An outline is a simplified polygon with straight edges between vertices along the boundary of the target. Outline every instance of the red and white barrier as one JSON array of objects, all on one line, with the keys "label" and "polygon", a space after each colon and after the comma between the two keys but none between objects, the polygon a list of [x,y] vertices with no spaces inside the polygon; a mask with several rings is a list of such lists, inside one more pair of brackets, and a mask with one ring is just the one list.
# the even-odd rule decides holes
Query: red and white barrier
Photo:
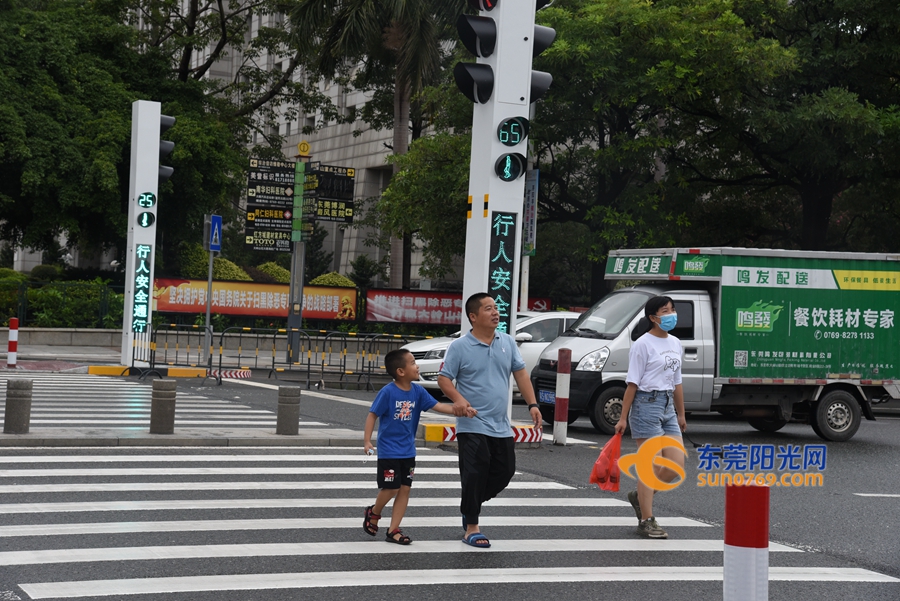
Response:
[{"label": "red and white barrier", "polygon": [[557,373],[554,416],[553,439],[553,445],[565,445],[567,438],[568,412],[570,384],[571,362],[571,350],[566,348],[561,348],[558,352]]},{"label": "red and white barrier", "polygon": [[[542,430],[531,426],[516,426],[512,426],[514,442],[518,443],[533,442],[542,442]],[[456,430],[455,426],[441,426],[441,440],[444,442],[451,442],[456,441]]]},{"label": "red and white barrier", "polygon": [[8,344],[8,349],[7,368],[15,369],[17,361],[17,353],[18,333],[19,319],[14,317],[9,319]]},{"label": "red and white barrier", "polygon": [[768,567],[769,511],[769,488],[765,486],[740,486],[730,485],[726,487],[725,512],[725,520],[723,601],[768,601]]}]

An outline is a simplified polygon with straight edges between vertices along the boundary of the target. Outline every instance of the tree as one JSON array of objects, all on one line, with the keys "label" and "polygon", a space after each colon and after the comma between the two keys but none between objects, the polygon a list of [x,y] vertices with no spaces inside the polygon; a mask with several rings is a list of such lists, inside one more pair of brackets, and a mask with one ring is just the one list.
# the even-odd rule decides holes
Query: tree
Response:
[{"label": "tree", "polygon": [[[760,40],[769,40],[796,58],[790,68],[782,71],[764,87],[735,80],[725,95],[685,98],[677,103],[686,143],[671,150],[670,162],[689,184],[703,184],[710,196],[743,199],[775,198],[794,207],[797,219],[787,227],[786,246],[815,250],[849,248],[848,227],[857,222],[852,205],[840,205],[840,199],[848,196],[869,205],[873,192],[896,197],[900,92],[895,88],[900,62],[896,49],[900,43],[900,21],[895,2],[880,0],[861,2],[849,0],[797,0],[736,3],[735,11]],[[832,233],[836,206],[843,224]],[[880,210],[897,213],[896,205],[887,205]],[[761,223],[761,236],[769,224]]]},{"label": "tree", "polygon": [[[43,250],[62,232],[70,243],[93,249],[125,243],[131,103],[139,98],[162,102],[163,113],[175,116],[178,123],[165,135],[177,144],[170,158],[176,174],[160,189],[157,224],[160,240],[159,273],[176,264],[179,243],[196,239],[206,212],[232,217],[245,180],[246,147],[254,130],[269,143],[256,148],[257,155],[281,157],[282,141],[273,125],[277,114],[319,109],[332,116],[334,109],[314,89],[315,81],[294,82],[296,69],[306,61],[311,47],[301,41],[291,20],[257,29],[251,37],[252,14],[277,14],[284,4],[269,0],[240,4],[174,3],[157,0],[112,0],[104,2],[50,0],[39,4],[25,0],[0,4],[0,160],[4,174],[0,186],[0,233],[11,242]],[[225,58],[238,64],[233,81],[211,77],[214,64]]]},{"label": "tree", "polygon": [[385,261],[375,261],[365,254],[360,254],[356,259],[350,262],[352,270],[348,277],[352,280],[357,287],[363,289],[367,289],[373,286],[375,278],[379,277],[383,279],[386,277],[386,268]]},{"label": "tree", "polygon": [[325,251],[323,247],[324,240],[327,235],[327,230],[320,225],[316,224],[306,243],[305,252],[305,282],[309,283],[317,277],[330,271],[332,266],[333,254]]},{"label": "tree", "polygon": [[121,214],[118,167],[130,134],[130,103],[134,96],[127,82],[130,69],[141,69],[137,54],[128,50],[135,37],[132,29],[116,22],[114,18],[73,2],[50,1],[33,8],[29,2],[0,4],[0,209],[0,236],[14,245],[50,250],[60,233],[66,233],[70,241],[96,248],[113,242],[108,232],[124,230],[125,216]]},{"label": "tree", "polygon": [[[406,155],[395,155],[390,158],[398,171],[381,197],[370,201],[359,227],[370,226],[382,236],[408,232],[423,244],[423,265],[419,272],[433,279],[441,279],[453,272],[454,260],[465,253],[467,194],[469,168],[470,140],[468,136],[444,133],[415,140]],[[368,238],[367,244],[386,246],[384,236],[380,240],[377,236]]]},{"label": "tree", "polygon": [[[332,78],[342,70],[359,70],[357,81],[370,83],[391,74],[393,93],[393,155],[404,155],[408,150],[410,134],[410,100],[437,76],[444,50],[441,42],[449,37],[454,22],[465,7],[463,0],[351,0],[341,3],[329,3],[318,0],[299,0],[290,12],[293,21],[304,25],[306,38],[319,41],[318,70],[324,77]],[[402,246],[391,244],[391,275],[402,274],[401,288],[409,288],[410,277],[411,233],[403,232]]]},{"label": "tree", "polygon": [[732,3],[707,0],[663,0],[651,3],[628,0],[560,0],[538,13],[541,22],[558,30],[556,42],[536,60],[536,68],[552,73],[555,78],[546,98],[539,102],[531,136],[540,169],[539,216],[542,221],[573,221],[586,224],[593,237],[591,299],[597,299],[607,291],[604,280],[605,260],[610,248],[672,245],[689,222],[690,204],[675,201],[691,194],[675,194],[677,182],[668,177],[663,152],[679,145],[682,132],[675,132],[670,124],[680,119],[670,108],[679,99],[716,96],[716,89],[733,87],[734,78],[764,82],[785,57],[771,42],[758,40],[729,9]]}]

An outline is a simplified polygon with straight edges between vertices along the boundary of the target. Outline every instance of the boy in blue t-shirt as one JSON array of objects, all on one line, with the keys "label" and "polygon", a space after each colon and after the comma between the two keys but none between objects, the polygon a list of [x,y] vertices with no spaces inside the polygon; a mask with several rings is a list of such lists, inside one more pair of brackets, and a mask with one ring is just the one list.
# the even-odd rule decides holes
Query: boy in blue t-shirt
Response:
[{"label": "boy in blue t-shirt", "polygon": [[[454,414],[452,406],[440,404],[422,387],[413,382],[419,378],[419,369],[412,354],[407,349],[397,349],[385,355],[385,368],[394,380],[380,391],[373,402],[365,424],[364,447],[367,454],[374,453],[371,437],[377,418],[379,422],[378,443],[377,478],[379,493],[374,504],[366,508],[363,527],[366,533],[372,536],[377,535],[380,513],[388,502],[395,497],[391,518],[391,525],[386,536],[386,541],[404,545],[410,544],[413,540],[403,533],[399,526],[407,508],[415,466],[415,437],[421,413],[430,409],[450,415]],[[466,417],[472,417],[477,412],[470,407]]]}]

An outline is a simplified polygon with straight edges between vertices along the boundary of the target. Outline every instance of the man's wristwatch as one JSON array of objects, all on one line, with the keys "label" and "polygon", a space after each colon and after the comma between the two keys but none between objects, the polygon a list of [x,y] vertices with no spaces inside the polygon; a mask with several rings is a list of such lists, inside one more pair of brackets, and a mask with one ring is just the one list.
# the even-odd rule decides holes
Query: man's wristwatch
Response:
[{"label": "man's wristwatch", "polygon": [[528,404],[527,406],[529,410],[533,408],[537,408],[538,406],[537,402],[532,404]]}]

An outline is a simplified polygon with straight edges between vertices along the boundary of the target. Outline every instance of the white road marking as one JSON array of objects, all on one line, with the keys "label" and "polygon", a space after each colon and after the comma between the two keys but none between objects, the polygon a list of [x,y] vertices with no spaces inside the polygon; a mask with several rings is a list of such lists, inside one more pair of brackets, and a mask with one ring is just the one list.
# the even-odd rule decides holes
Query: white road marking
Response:
[{"label": "white road marking", "polygon": [[[199,545],[182,545],[131,547],[81,548],[0,552],[0,565],[35,565],[86,562],[249,557],[347,555],[361,554],[372,555],[397,554],[444,553],[450,554],[467,553],[472,550],[454,541],[417,539],[414,546],[387,546],[378,541],[357,542],[280,543]],[[492,553],[529,552],[542,554],[554,552],[723,552],[725,543],[721,540],[688,539],[680,540],[610,539],[537,539],[533,540],[497,540],[485,551]],[[790,547],[770,542],[769,552],[803,552]]]},{"label": "white road marking", "polygon": [[[518,568],[364,571],[224,575],[35,583],[19,585],[31,599],[64,598],[137,594],[158,594],[209,591],[225,591],[421,585],[461,585],[507,583],[523,584],[532,583],[635,581],[721,581],[723,576],[722,567],[666,566],[633,566],[592,567]],[[785,581],[859,582],[900,582],[896,578],[857,568],[830,568],[770,567],[770,580]],[[483,549],[467,549],[472,553],[482,553]]]},{"label": "white road marking", "polygon": [[[219,499],[124,501],[102,502],[98,501],[43,503],[13,503],[0,505],[0,515],[47,513],[95,512],[139,511],[167,511],[263,508],[323,508],[358,507],[363,500],[358,498],[300,499],[265,498],[261,499]],[[491,507],[525,506],[544,507],[630,507],[629,502],[610,498],[520,498],[506,497],[491,500]],[[421,497],[412,497],[409,502],[410,507],[453,507],[459,504],[459,498]]]},{"label": "white road marking", "polygon": [[[312,463],[342,461],[361,463],[375,459],[366,455],[360,451],[358,455],[337,454],[309,455],[292,454],[212,455],[93,455],[71,456],[50,455],[38,456],[5,457],[1,460],[3,464],[16,463],[99,463],[153,462],[285,462]],[[456,463],[459,459],[454,455],[442,455],[417,457],[417,462],[439,462]]]},{"label": "white road marking", "polygon": [[[245,490],[373,490],[373,481],[280,481],[256,482],[244,481],[222,482],[147,482],[46,484],[28,485],[0,485],[0,494],[98,492],[198,491]],[[510,482],[505,490],[574,490],[574,487],[551,481]],[[414,486],[415,490],[460,489],[460,483],[456,481],[416,481]]]},{"label": "white road marking", "polygon": [[896,498],[900,498],[900,494],[875,493],[852,493],[857,496],[870,497],[879,497]]},{"label": "white road marking", "polygon": [[[374,461],[371,467],[325,467],[321,466],[303,467],[211,467],[177,468],[173,467],[145,468],[132,467],[119,469],[115,468],[99,468],[95,469],[79,468],[0,470],[0,477],[98,477],[121,476],[149,476],[222,475],[230,476],[245,475],[337,475],[341,474],[370,475],[374,472]],[[415,470],[417,475],[459,475],[458,467],[445,468],[422,467]]]},{"label": "white road marking", "polygon": [[[313,518],[147,521],[11,525],[0,527],[0,538],[100,534],[108,535],[142,533],[220,531],[315,529],[359,529],[361,525],[362,511],[367,501],[360,498],[358,505],[359,518]],[[621,517],[602,516],[494,516],[481,516],[480,524],[486,529],[512,527],[533,526],[538,522],[543,527],[636,527],[636,521],[633,515]],[[403,528],[460,527],[460,517],[404,517]],[[656,517],[662,527],[690,527],[707,528],[711,525],[686,518],[670,517]]]}]

